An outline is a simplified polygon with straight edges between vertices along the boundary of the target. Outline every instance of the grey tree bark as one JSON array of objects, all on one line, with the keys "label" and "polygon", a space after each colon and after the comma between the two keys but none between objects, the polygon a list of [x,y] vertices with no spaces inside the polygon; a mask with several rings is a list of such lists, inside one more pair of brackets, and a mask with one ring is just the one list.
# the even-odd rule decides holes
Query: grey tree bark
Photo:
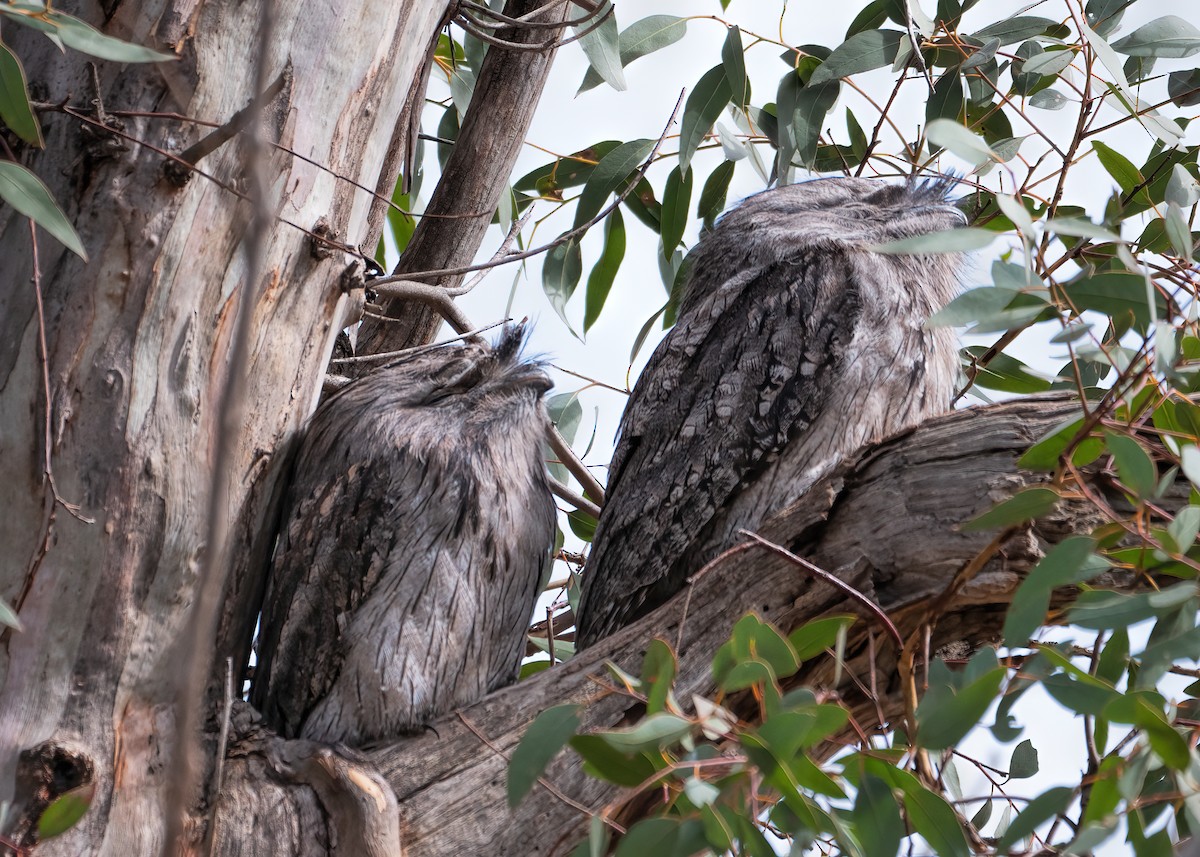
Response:
[{"label": "grey tree bark", "polygon": [[[154,854],[162,845],[167,785],[173,773],[176,672],[183,659],[178,638],[195,598],[220,393],[231,371],[249,373],[249,407],[229,479],[229,520],[238,522],[242,556],[269,549],[269,500],[281,476],[280,451],[314,405],[331,345],[345,254],[313,254],[309,231],[324,217],[345,243],[374,245],[382,210],[346,179],[374,188],[394,158],[394,127],[447,1],[375,2],[353,8],[278,0],[267,77],[286,82],[265,115],[269,137],[324,168],[275,150],[265,165],[269,210],[282,219],[268,242],[260,301],[252,309],[257,331],[249,366],[228,366],[235,294],[246,285],[243,232],[252,208],[233,191],[242,176],[243,142],[231,140],[198,163],[216,182],[197,176],[181,189],[164,178],[162,155],[59,113],[43,114],[47,149],[21,156],[49,185],[82,236],[92,261],[85,266],[42,233],[38,240],[48,356],[42,361],[27,219],[0,207],[0,441],[0,475],[7,497],[0,520],[0,596],[18,609],[24,632],[4,631],[0,653],[0,800],[15,800],[8,838],[31,845],[31,827],[47,803],[69,787],[91,784],[93,804],[78,826],[37,853]],[[180,62],[138,67],[97,61],[98,94],[85,56],[70,51],[65,57],[39,33],[7,26],[4,33],[42,90],[34,97],[86,106],[97,94],[128,136],[176,154],[208,131],[186,122],[117,114],[121,111],[168,111],[223,122],[253,100],[258,4],[194,0],[85,4],[78,14],[116,36],[178,54]],[[243,632],[261,586],[261,564],[237,572],[228,591]],[[48,456],[59,495],[95,523],[72,516],[53,496],[43,471]],[[238,634],[227,633],[214,649],[220,673]],[[48,371],[49,405],[43,392],[43,364]]]}]

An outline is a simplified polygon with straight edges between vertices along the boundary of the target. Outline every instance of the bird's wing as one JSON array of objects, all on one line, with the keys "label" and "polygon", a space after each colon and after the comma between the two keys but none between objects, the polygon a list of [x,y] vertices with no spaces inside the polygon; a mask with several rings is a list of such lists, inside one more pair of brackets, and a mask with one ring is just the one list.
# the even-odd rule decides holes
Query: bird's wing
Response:
[{"label": "bird's wing", "polygon": [[667,600],[711,556],[697,556],[689,547],[702,537],[715,515],[771,462],[790,439],[806,429],[822,410],[861,312],[860,294],[849,274],[849,264],[843,252],[825,247],[742,273],[693,303],[649,361],[627,405],[610,471],[607,503],[596,534],[584,579],[578,634],[584,646],[624,625]]},{"label": "bird's wing", "polygon": [[[288,736],[295,736],[313,705],[327,692],[340,668],[343,624],[370,591],[401,524],[396,523],[388,480],[403,475],[403,468],[375,467],[344,454],[321,461],[301,460],[285,505],[279,544],[276,549],[262,615],[253,700],[275,727]],[[415,478],[402,487],[415,488]]]}]

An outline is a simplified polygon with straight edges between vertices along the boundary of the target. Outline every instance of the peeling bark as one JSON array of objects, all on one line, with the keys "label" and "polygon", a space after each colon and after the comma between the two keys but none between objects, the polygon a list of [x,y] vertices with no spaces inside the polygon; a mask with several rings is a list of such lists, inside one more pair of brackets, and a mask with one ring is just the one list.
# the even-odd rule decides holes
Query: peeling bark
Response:
[{"label": "peeling bark", "polygon": [[[0,212],[0,354],[0,474],[8,496],[0,528],[7,561],[0,570],[0,596],[17,608],[25,630],[0,637],[0,800],[15,798],[30,809],[57,796],[49,786],[37,795],[13,773],[47,748],[68,747],[94,775],[95,799],[79,825],[37,853],[154,854],[161,844],[166,784],[172,772],[179,634],[194,598],[220,391],[225,384],[235,296],[246,273],[241,237],[252,210],[234,194],[242,173],[243,142],[235,137],[199,161],[199,167],[227,187],[197,175],[182,190],[165,179],[161,154],[126,140],[83,130],[77,118],[43,113],[47,149],[21,154],[68,211],[92,258],[86,265],[39,232],[50,385],[50,452],[59,493],[96,522],[87,524],[54,505],[42,476],[44,402],[28,221],[6,206]],[[446,0],[375,3],[358,10],[278,0],[268,79],[296,70],[267,126],[280,144],[328,168],[324,170],[277,149],[264,166],[270,207],[283,221],[268,241],[262,297],[253,309],[257,331],[249,372],[247,417],[230,482],[230,519],[241,521],[242,557],[270,549],[270,498],[282,474],[280,450],[313,406],[331,344],[346,253],[319,260],[304,232],[324,217],[348,244],[369,243],[379,232],[370,197],[339,176],[373,188],[389,158],[388,144],[427,45],[446,9]],[[145,66],[97,62],[103,105],[129,136],[177,154],[209,131],[162,117],[120,116],[120,111],[170,111],[225,122],[253,100],[257,4],[153,0],[106,3],[106,32],[178,54],[180,62]],[[70,51],[64,56],[39,33],[12,26],[4,32],[46,101],[87,106],[95,94],[88,57]],[[261,589],[262,564],[235,572],[229,590],[233,611],[218,656],[244,648]],[[32,843],[31,814],[19,839]]]}]

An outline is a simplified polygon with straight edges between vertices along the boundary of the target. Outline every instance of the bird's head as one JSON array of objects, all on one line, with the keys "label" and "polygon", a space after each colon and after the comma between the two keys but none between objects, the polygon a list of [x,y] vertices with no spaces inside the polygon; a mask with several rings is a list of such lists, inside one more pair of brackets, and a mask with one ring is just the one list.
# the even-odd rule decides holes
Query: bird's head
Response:
[{"label": "bird's head", "polygon": [[921,182],[913,181],[897,184],[875,179],[836,177],[784,186],[750,197],[724,217],[719,228],[746,229],[760,234],[756,237],[788,244],[831,241],[851,247],[862,247],[960,227],[967,219],[947,198],[956,181],[952,178]]}]

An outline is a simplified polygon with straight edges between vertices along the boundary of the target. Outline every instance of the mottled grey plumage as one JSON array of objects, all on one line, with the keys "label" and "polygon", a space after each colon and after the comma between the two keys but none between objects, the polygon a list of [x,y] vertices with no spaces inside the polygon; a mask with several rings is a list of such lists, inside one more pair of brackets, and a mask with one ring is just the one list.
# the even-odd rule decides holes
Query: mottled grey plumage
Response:
[{"label": "mottled grey plumage", "polygon": [[955,296],[957,284],[955,255],[883,255],[868,250],[869,245],[957,227],[964,218],[946,202],[947,183],[895,185],[869,179],[835,178],[782,187],[750,198],[722,218],[698,246],[675,326],[650,359],[628,402],[610,470],[607,498],[584,575],[576,642],[584,647],[650,611],[682,589],[688,577],[737,539],[738,529],[755,529],[771,513],[793,502],[849,453],[949,408],[956,374],[957,346],[951,331],[926,329],[924,319]]},{"label": "mottled grey plumage", "polygon": [[535,598],[549,571],[556,515],[541,453],[549,421],[541,397],[551,384],[539,366],[520,360],[521,331],[509,328],[494,348],[482,343],[442,348],[381,369],[335,393],[315,413],[298,453],[263,612],[253,701],[282,735],[355,744],[415,731],[435,717],[516,679]]}]

